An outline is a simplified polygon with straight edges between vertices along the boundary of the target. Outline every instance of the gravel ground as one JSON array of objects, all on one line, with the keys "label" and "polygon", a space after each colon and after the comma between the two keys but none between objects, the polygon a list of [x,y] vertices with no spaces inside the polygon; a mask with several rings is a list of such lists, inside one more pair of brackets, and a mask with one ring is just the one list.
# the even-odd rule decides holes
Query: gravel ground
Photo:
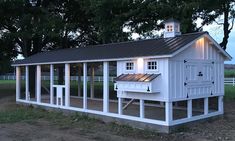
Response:
[{"label": "gravel ground", "polygon": [[[6,123],[0,123],[0,141],[73,141],[77,140],[88,141],[96,140],[119,141],[123,141],[127,140],[129,141],[150,140],[173,141],[213,141],[228,140],[235,141],[235,101],[225,101],[224,103],[225,113],[223,117],[219,118],[192,124],[191,126],[185,126],[181,128],[177,132],[169,134],[165,134],[157,133],[153,131],[145,131],[137,129],[133,129],[125,126],[113,125],[113,123],[105,123],[98,120],[96,121],[83,121],[68,125],[64,124],[63,125],[53,122],[44,118],[35,119],[31,120],[23,120],[18,122]],[[0,98],[0,113],[10,107],[13,108],[19,106],[15,104],[15,100],[13,96],[8,97],[4,97]]]}]

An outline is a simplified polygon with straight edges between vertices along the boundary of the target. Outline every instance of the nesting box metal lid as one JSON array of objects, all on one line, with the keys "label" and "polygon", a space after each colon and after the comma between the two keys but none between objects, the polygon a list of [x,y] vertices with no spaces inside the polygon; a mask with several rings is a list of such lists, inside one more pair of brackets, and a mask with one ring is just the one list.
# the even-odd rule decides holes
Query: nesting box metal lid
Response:
[{"label": "nesting box metal lid", "polygon": [[122,74],[118,76],[115,80],[116,81],[125,81],[140,82],[150,82],[160,75],[161,74]]}]

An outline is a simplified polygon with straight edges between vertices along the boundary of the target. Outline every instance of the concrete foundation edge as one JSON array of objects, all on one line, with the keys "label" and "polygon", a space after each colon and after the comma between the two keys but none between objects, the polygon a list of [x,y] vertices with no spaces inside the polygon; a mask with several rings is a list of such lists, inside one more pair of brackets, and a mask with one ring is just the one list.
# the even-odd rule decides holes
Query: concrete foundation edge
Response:
[{"label": "concrete foundation edge", "polygon": [[51,110],[55,111],[62,112],[67,115],[76,113],[98,119],[103,121],[106,123],[114,122],[120,125],[127,125],[131,127],[140,129],[145,130],[145,129],[149,130],[153,130],[160,133],[172,133],[182,131],[183,128],[190,128],[191,125],[191,128],[194,124],[198,124],[200,122],[205,122],[209,120],[215,120],[224,116],[222,115],[220,115],[208,118],[198,120],[182,124],[173,126],[167,126],[159,125],[148,123],[141,122],[137,121],[133,121],[128,119],[124,119],[112,117],[101,115],[89,113],[80,112],[67,109],[66,110],[64,109],[49,107],[40,105],[29,104],[25,103],[17,102],[17,104],[27,106],[32,106],[36,108],[42,108],[46,110]]}]

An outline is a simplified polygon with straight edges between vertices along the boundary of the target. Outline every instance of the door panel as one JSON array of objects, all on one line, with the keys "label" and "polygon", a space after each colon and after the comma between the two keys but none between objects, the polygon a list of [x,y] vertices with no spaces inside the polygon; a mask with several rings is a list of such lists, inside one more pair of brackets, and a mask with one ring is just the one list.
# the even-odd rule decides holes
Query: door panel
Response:
[{"label": "door panel", "polygon": [[213,74],[214,69],[212,61],[196,60],[193,60],[185,62],[185,87],[187,95],[187,97],[199,96],[203,96],[208,95],[212,93],[213,83],[214,75],[213,77],[214,72]]}]

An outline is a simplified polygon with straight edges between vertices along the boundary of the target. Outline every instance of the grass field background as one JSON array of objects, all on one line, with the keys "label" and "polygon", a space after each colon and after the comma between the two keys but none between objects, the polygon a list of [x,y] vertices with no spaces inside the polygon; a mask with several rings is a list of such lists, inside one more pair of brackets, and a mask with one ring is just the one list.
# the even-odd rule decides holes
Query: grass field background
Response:
[{"label": "grass field background", "polygon": [[[6,95],[11,94],[15,94],[15,81],[13,80],[0,80],[0,94]],[[235,86],[229,85],[225,85],[225,99],[234,99],[235,101]],[[96,97],[102,97],[102,83],[100,82],[96,82],[95,85],[95,91]],[[71,95],[75,94],[77,91],[77,85],[76,81],[71,81]],[[110,83],[110,98],[111,98],[115,99],[116,93],[115,94],[113,83]],[[49,82],[43,82],[44,85],[48,88],[49,88]],[[89,90],[90,86],[88,82],[88,97],[90,93],[90,91]],[[23,90],[25,89],[23,88],[22,88]],[[81,87],[82,89],[82,84]],[[81,91],[82,93],[82,90]]]},{"label": "grass field background", "polygon": [[229,69],[231,70],[225,70],[224,72],[224,76],[227,78],[235,77],[235,70]]}]

